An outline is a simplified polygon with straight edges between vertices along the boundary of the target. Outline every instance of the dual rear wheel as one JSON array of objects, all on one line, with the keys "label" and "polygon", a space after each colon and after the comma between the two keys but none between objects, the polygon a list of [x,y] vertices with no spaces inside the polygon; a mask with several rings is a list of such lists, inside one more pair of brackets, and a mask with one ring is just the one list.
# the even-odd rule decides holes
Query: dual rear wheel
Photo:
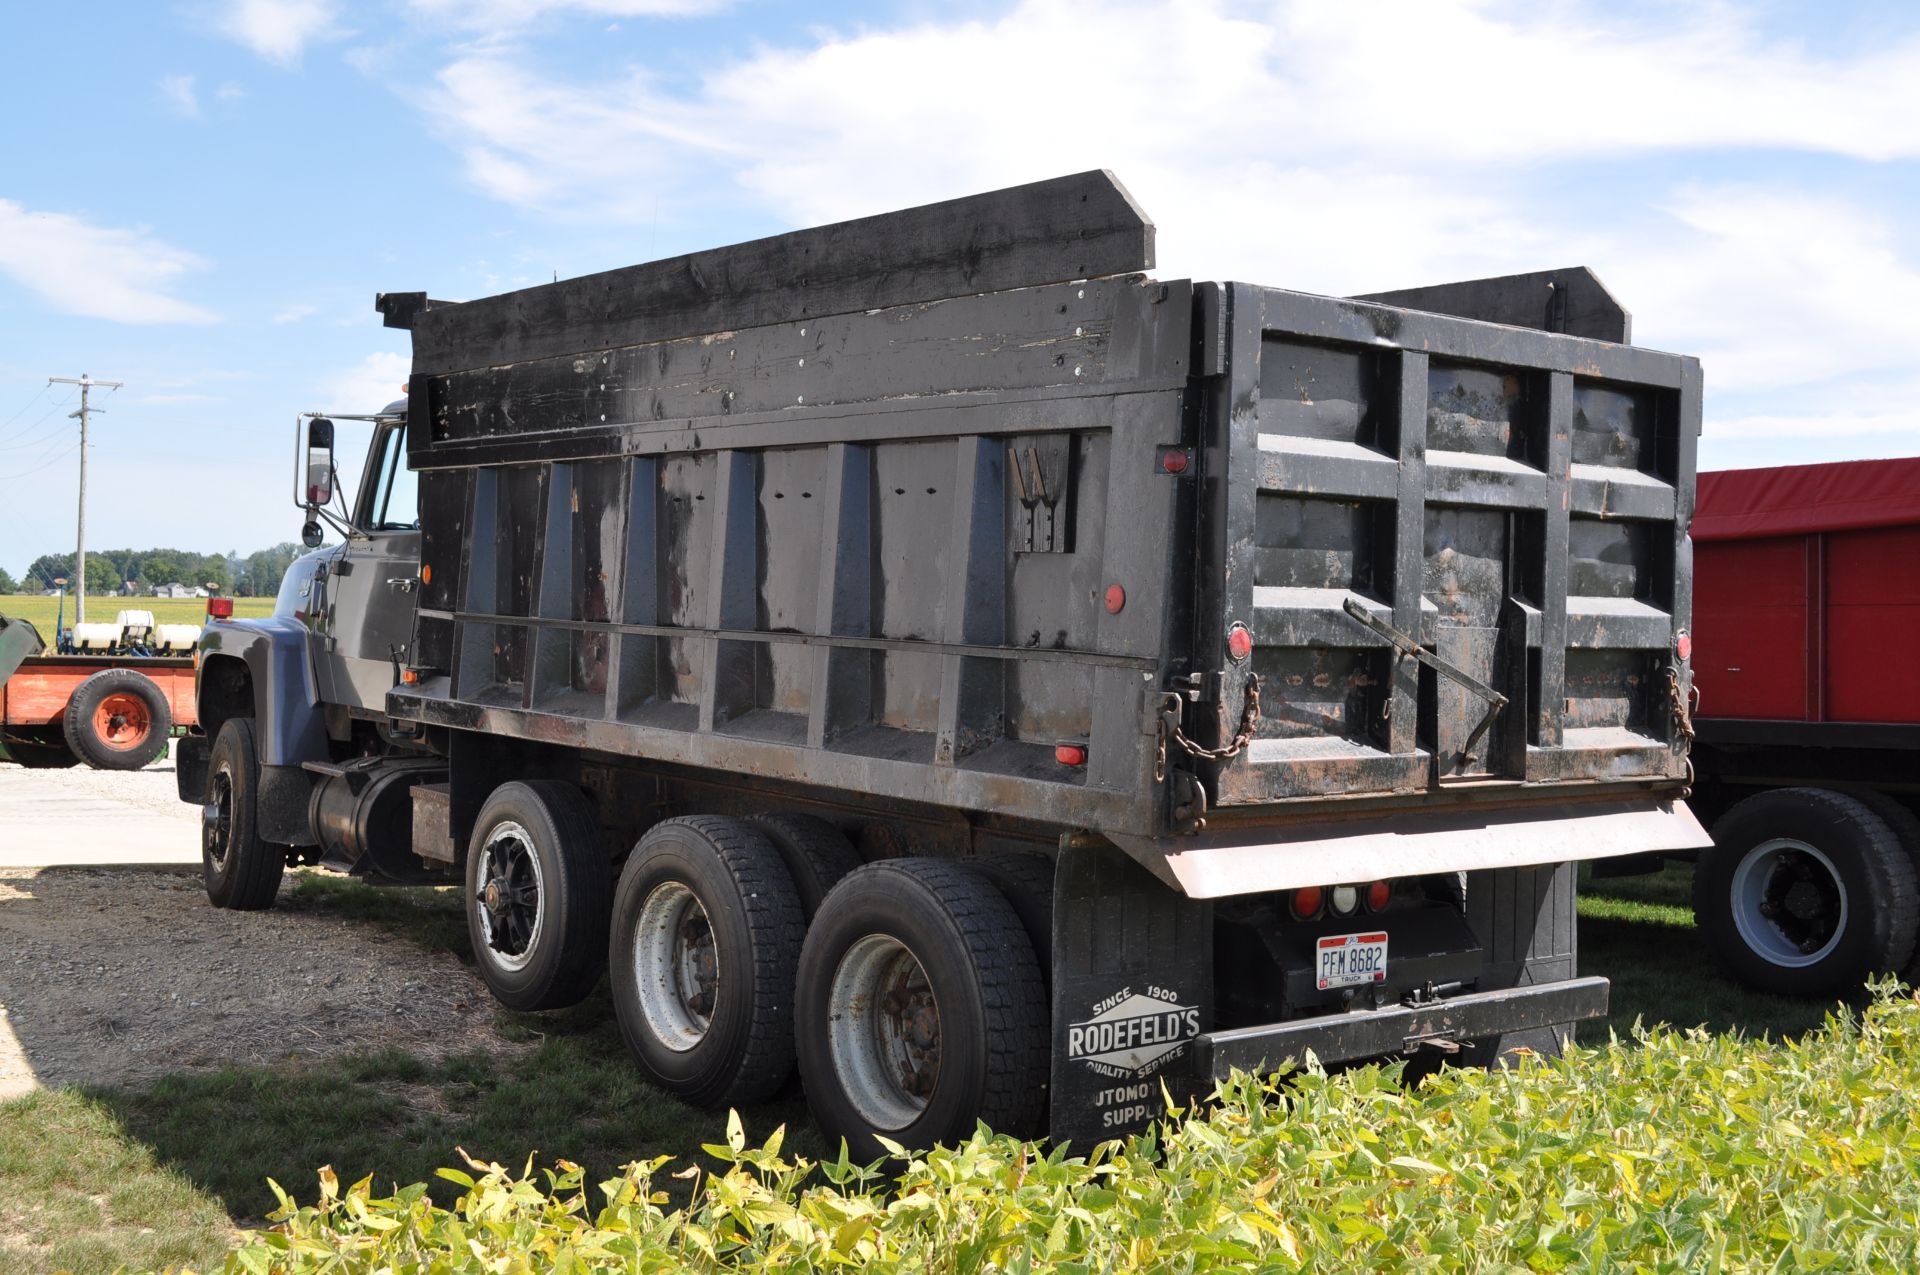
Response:
[{"label": "dual rear wheel", "polygon": [[467,867],[468,926],[482,971],[497,997],[515,1009],[556,1008],[582,999],[605,967],[623,1040],[648,1080],[692,1104],[711,1107],[748,1105],[774,1096],[798,1069],[810,1107],[830,1139],[844,1138],[853,1156],[870,1160],[888,1154],[882,1139],[911,1148],[966,1137],[980,1120],[1007,1133],[1037,1134],[1045,1112],[1049,1005],[1029,929],[990,876],[959,862],[914,858],[865,863],[834,827],[810,816],[682,816],[652,826],[628,857],[606,910],[607,856],[590,848],[599,833],[579,789],[552,783],[509,783],[489,799],[474,830]]}]

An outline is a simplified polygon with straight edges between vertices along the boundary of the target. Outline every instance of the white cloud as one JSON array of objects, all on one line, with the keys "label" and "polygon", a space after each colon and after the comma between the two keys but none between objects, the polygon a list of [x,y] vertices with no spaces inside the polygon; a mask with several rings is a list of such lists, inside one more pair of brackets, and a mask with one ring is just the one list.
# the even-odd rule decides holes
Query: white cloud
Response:
[{"label": "white cloud", "polygon": [[295,303],[284,307],[271,318],[274,324],[285,324],[296,323],[317,313],[319,307],[306,303]]},{"label": "white cloud", "polygon": [[569,11],[604,17],[676,17],[698,15],[730,7],[731,0],[408,0],[409,8],[421,17],[470,30],[503,31],[525,26],[548,13]]},{"label": "white cloud", "polygon": [[168,108],[184,118],[200,118],[201,110],[196,91],[194,75],[166,75],[157,82],[161,97]]},{"label": "white cloud", "polygon": [[218,100],[229,101],[245,98],[248,94],[248,90],[241,84],[231,81],[227,81],[219,84],[215,95]]},{"label": "white cloud", "polygon": [[283,65],[297,62],[307,43],[334,33],[337,10],[334,0],[227,0],[217,19],[219,30],[264,58]]},{"label": "white cloud", "polygon": [[187,273],[206,266],[200,257],[153,237],[143,228],[127,229],[94,225],[71,214],[30,211],[14,201],[0,199],[0,271],[39,295],[53,308],[65,313],[137,324],[217,322],[218,315],[168,294],[168,289]]},{"label": "white cloud", "polygon": [[[1159,274],[1256,280],[1302,290],[1348,293],[1579,263],[1594,265],[1634,313],[1641,341],[1704,356],[1711,403],[1909,366],[1920,343],[1920,272],[1907,231],[1835,182],[1805,187],[1795,157],[1819,154],[1843,172],[1920,157],[1920,28],[1882,29],[1871,46],[1825,53],[1765,33],[1728,2],[1628,12],[1589,0],[1381,0],[1364,11],[1307,0],[1119,0],[1090,10],[1069,0],[1022,0],[992,19],[933,18],[757,49],[683,88],[644,66],[592,80],[543,74],[512,40],[488,41],[457,52],[422,103],[486,194],[558,217],[647,225],[745,205],[790,225],[817,224],[1102,165],[1116,171],[1159,224]],[[1716,172],[1754,173],[1745,183],[1665,176],[1694,154],[1714,156]],[[495,0],[464,11],[533,14],[545,0]],[[1815,393],[1782,412],[1819,411]],[[444,0],[415,0],[415,10],[450,10]]]},{"label": "white cloud", "polygon": [[323,400],[315,410],[334,411],[350,414],[371,414],[402,396],[402,387],[410,376],[411,362],[408,354],[385,351],[369,355],[351,368],[340,370],[320,384]]},{"label": "white cloud", "polygon": [[1769,390],[1794,383],[1820,382],[1863,369],[1911,366],[1920,347],[1920,267],[1900,256],[1896,228],[1887,219],[1833,196],[1765,186],[1685,187],[1665,208],[1680,229],[1648,252],[1618,252],[1620,267],[1611,281],[1651,323],[1636,321],[1636,337],[1649,345],[1679,340],[1702,358],[1712,383],[1744,390]]}]

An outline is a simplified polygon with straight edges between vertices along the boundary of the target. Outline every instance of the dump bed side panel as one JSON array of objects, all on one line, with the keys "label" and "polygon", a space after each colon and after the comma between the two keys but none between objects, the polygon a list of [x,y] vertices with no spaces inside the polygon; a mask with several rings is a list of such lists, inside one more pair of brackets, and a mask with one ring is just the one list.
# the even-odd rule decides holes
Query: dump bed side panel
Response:
[{"label": "dump bed side panel", "polygon": [[410,400],[425,411],[410,447],[422,484],[425,585],[413,658],[424,679],[388,702],[400,716],[670,762],[1064,824],[1151,831],[1157,815],[1151,689],[1164,678],[1171,637],[1191,622],[1172,563],[1193,561],[1191,485],[1161,471],[1158,453],[1183,441],[1191,343],[1192,286],[1125,277],[1028,288],[535,357],[416,372]]},{"label": "dump bed side panel", "polygon": [[[1699,418],[1699,367],[1694,361],[1626,346],[1235,284],[1202,301],[1218,308],[1216,392],[1208,493],[1210,543],[1223,562],[1196,641],[1226,671],[1214,738],[1230,736],[1257,673],[1263,696],[1253,745],[1216,771],[1220,805],[1442,792],[1446,788],[1497,788],[1679,779],[1685,771],[1669,714],[1688,677],[1674,653],[1675,634],[1689,625],[1689,523]],[[1379,625],[1418,642],[1460,677],[1399,654]],[[1252,656],[1235,661],[1228,646],[1234,625],[1251,630]]]}]

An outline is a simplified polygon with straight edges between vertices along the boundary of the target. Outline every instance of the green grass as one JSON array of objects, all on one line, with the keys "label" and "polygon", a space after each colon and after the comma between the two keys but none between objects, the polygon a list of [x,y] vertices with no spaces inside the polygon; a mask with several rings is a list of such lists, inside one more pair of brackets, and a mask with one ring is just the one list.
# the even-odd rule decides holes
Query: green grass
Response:
[{"label": "green grass", "polygon": [[[90,1094],[137,1139],[241,1220],[258,1220],[275,1205],[266,1178],[309,1194],[316,1169],[328,1163],[349,1182],[372,1172],[383,1185],[429,1179],[459,1146],[478,1157],[521,1164],[533,1153],[545,1164],[561,1156],[605,1176],[638,1157],[685,1154],[703,1143],[724,1141],[725,1115],[693,1109],[643,1083],[623,1045],[604,986],[578,1008],[534,1016],[499,1012],[500,1033],[518,1048],[493,1055],[478,1052],[429,1063],[397,1051],[167,1077],[144,1091],[96,1090]],[[301,873],[281,906],[287,910],[385,925],[435,951],[472,959],[455,890],[374,887],[315,873]],[[822,1149],[796,1089],[753,1113],[756,1129],[786,1123],[795,1144],[816,1156]],[[454,1188],[441,1181],[435,1191],[450,1200]]]},{"label": "green grass", "polygon": [[1612,983],[1609,1018],[1581,1026],[1578,1038],[1589,1044],[1605,1041],[1609,1029],[1627,1037],[1637,1021],[1649,1026],[1660,1022],[1683,1028],[1702,1025],[1717,1033],[1736,1031],[1778,1038],[1796,1036],[1818,1027],[1837,1002],[1816,1002],[1754,992],[1720,975],[1693,925],[1690,897],[1692,865],[1678,862],[1650,876],[1594,879],[1583,870],[1579,899],[1579,972],[1607,977]]},{"label": "green grass", "polygon": [[192,1180],[192,1175],[121,1126],[111,1106],[70,1091],[42,1091],[0,1106],[0,1268],[12,1275],[36,1275],[53,1271],[104,1272],[123,1266],[161,1268],[189,1264],[205,1269],[214,1266],[235,1234],[222,1202]]},{"label": "green grass", "polygon": [[[194,598],[170,599],[146,597],[121,598],[89,595],[88,611],[91,622],[110,621],[122,610],[144,610],[153,612],[157,623],[203,623],[206,599]],[[33,595],[0,595],[0,615],[31,622],[44,639],[51,642],[60,605],[60,599]],[[235,598],[234,615],[241,618],[262,617],[272,614],[274,598]],[[67,623],[74,621],[74,599],[69,595],[64,606]]]}]

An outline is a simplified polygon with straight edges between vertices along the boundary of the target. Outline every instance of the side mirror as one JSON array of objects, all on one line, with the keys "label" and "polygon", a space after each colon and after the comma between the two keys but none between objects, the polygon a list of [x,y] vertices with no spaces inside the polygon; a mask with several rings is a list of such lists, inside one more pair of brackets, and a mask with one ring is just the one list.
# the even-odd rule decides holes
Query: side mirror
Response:
[{"label": "side mirror", "polygon": [[315,508],[323,507],[332,501],[334,468],[333,461],[334,423],[326,418],[313,418],[308,425],[305,493],[307,506]]},{"label": "side mirror", "polygon": [[320,523],[316,520],[308,520],[303,527],[301,536],[302,542],[307,548],[318,548],[322,544],[324,536]]}]

